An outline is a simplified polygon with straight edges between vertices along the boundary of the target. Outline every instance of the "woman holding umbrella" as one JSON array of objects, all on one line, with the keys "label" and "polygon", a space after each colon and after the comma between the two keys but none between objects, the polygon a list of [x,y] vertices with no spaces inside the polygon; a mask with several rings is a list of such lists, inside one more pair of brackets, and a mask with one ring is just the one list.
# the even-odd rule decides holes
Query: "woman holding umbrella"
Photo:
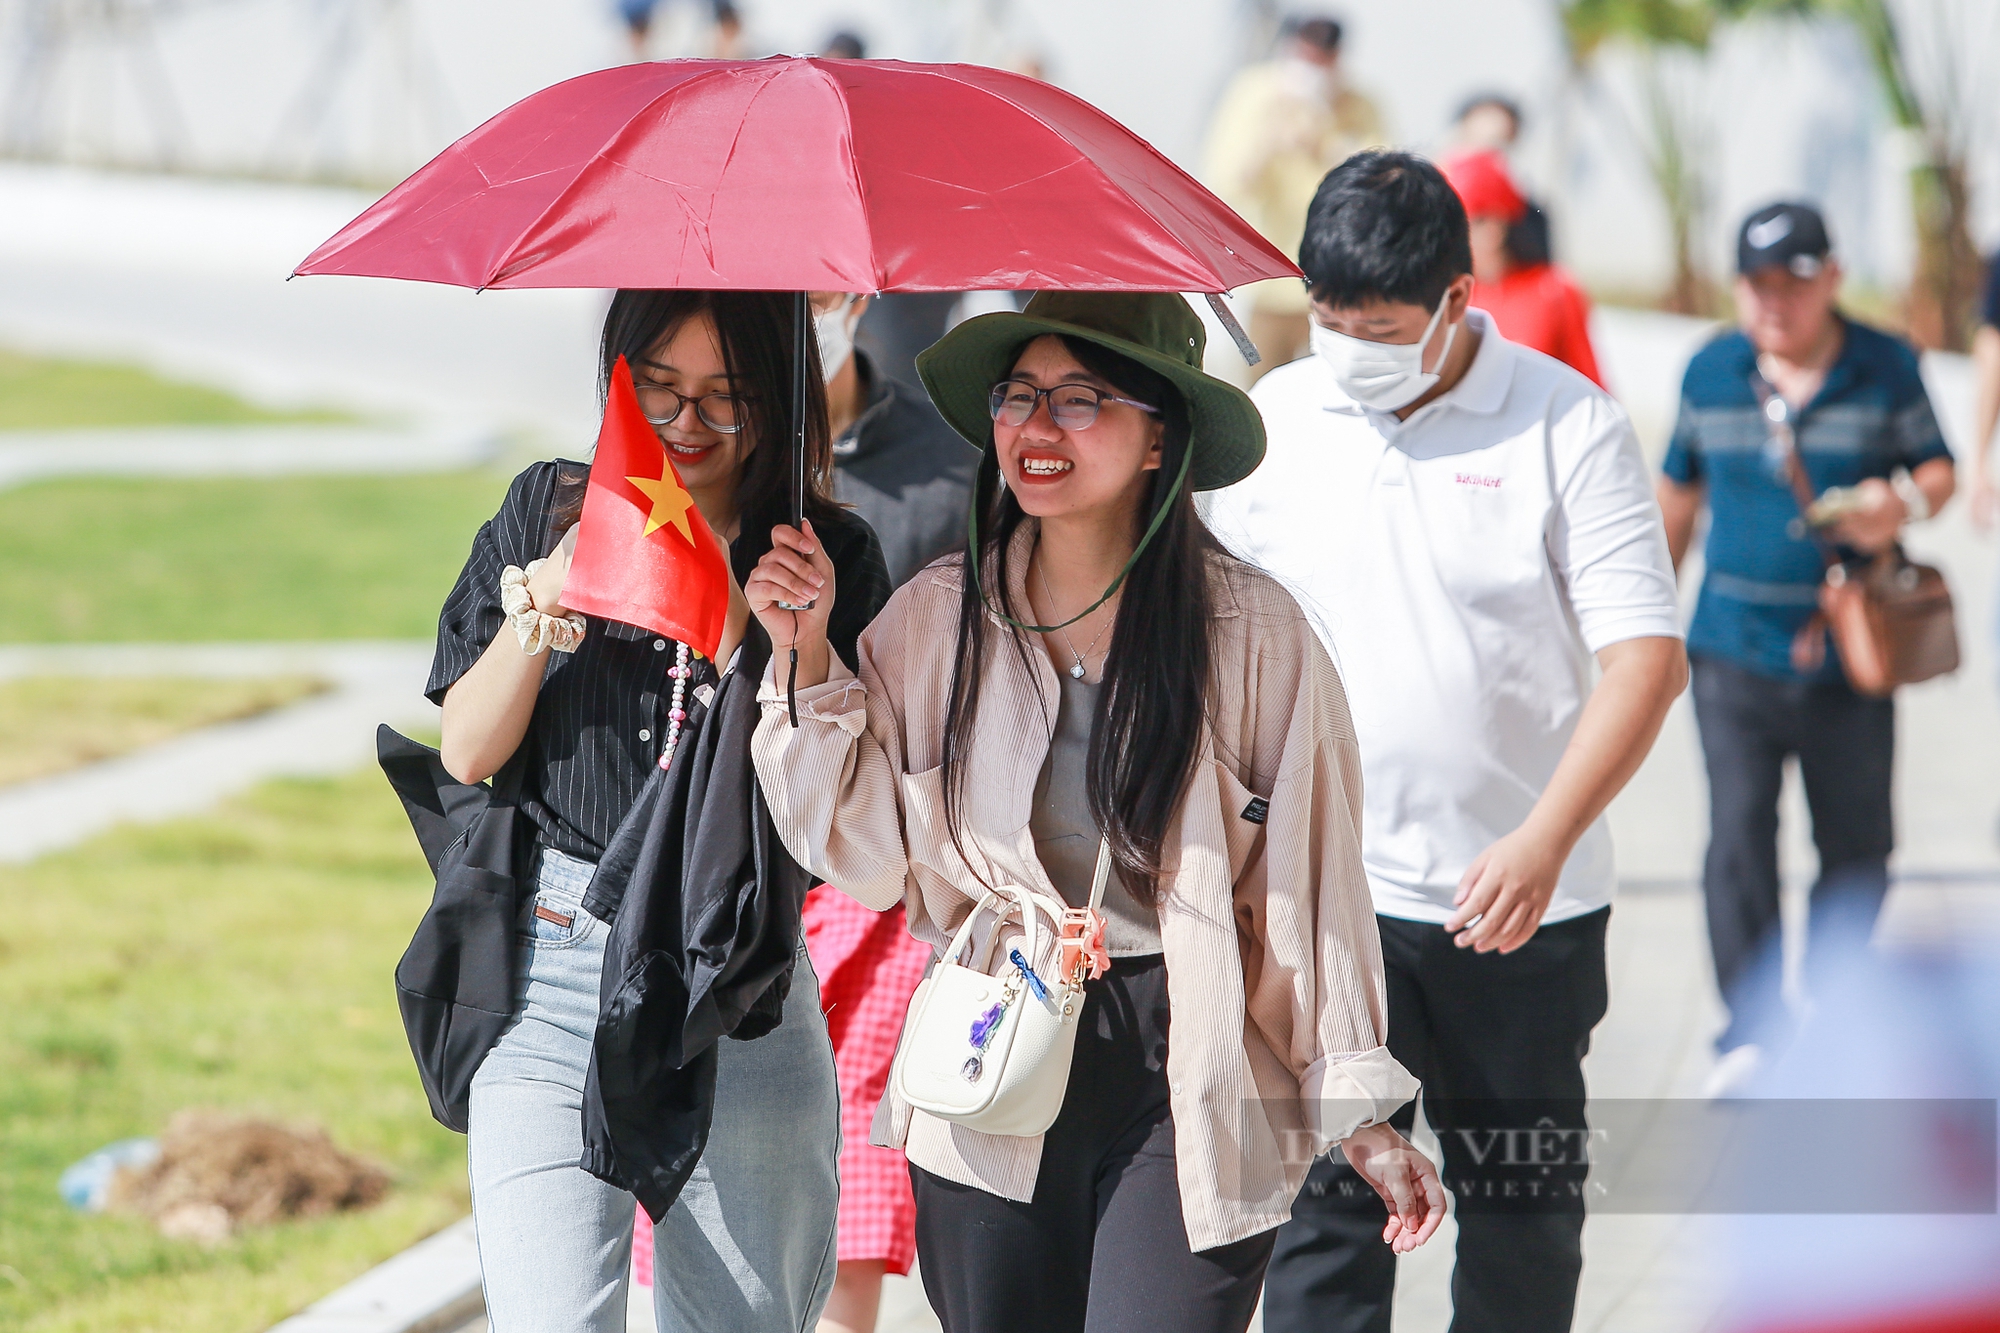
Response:
[{"label": "woman holding umbrella", "polygon": [[[926,386],[948,422],[983,450],[967,556],[943,559],[903,587],[861,638],[857,671],[828,649],[847,592],[824,531],[779,529],[744,590],[776,646],[797,648],[797,727],[789,719],[781,678],[767,678],[754,756],[783,842],[817,875],[878,910],[903,901],[913,935],[944,947],[999,882],[1083,908],[1101,843],[1116,871],[1102,902],[1100,955],[1085,988],[1062,1108],[1044,1135],[1012,1138],[912,1110],[892,1082],[877,1133],[908,1152],[917,1195],[919,1267],[947,1333],[1026,1330],[1243,1330],[1251,1317],[1274,1236],[1314,1154],[1338,1142],[1391,1206],[1385,1239],[1401,1252],[1427,1240],[1444,1213],[1436,1170],[1385,1122],[1417,1087],[1388,1053],[1380,951],[1358,850],[1359,766],[1339,678],[1297,605],[1273,580],[1227,557],[1204,528],[1191,494],[1239,480],[1262,458],[1262,422],[1243,393],[1201,373],[1202,326],[1180,296],[1137,293],[1044,293],[1023,312],[968,320],[918,361]],[[1016,921],[986,925],[1030,981]]]},{"label": "woman holding umbrella", "polygon": [[[594,867],[653,768],[674,745],[686,699],[716,682],[716,666],[643,629],[576,615],[561,600],[588,469],[581,463],[537,463],[518,476],[497,516],[481,529],[443,612],[428,694],[443,706],[442,760],[456,779],[477,783],[508,768],[534,836],[530,887],[515,929],[515,1017],[472,1079],[468,1163],[489,1318],[496,1333],[623,1330],[634,1197],[582,1170],[581,1109],[597,1023],[610,908],[592,896]],[[838,1111],[832,1057],[811,968],[801,953],[778,1027],[755,1040],[720,1042],[710,1132],[693,1177],[654,1232],[656,1317],[660,1329],[798,1330],[815,1320],[833,1281]],[[704,520],[729,546],[737,580],[748,574],[793,503],[787,407],[792,403],[793,297],[782,293],[622,290],[611,303],[600,348],[603,384],[622,355],[632,368],[639,402]],[[857,635],[888,592],[873,532],[833,503],[823,384],[813,376],[804,402],[806,511],[843,586],[841,608],[811,615],[836,652],[853,661]],[[717,661],[726,666],[748,627],[749,609],[736,589]]]}]

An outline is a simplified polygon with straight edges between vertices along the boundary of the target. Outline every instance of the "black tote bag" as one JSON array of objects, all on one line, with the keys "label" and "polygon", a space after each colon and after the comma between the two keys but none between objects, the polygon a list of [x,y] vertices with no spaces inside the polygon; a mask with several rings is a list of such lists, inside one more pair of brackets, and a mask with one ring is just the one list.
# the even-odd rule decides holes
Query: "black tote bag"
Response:
[{"label": "black tote bag", "polygon": [[517,811],[522,765],[519,752],[489,784],[461,784],[446,771],[437,752],[383,726],[378,729],[378,761],[402,802],[437,881],[433,899],[395,971],[395,985],[406,1034],[434,1117],[450,1129],[466,1132],[471,1079],[510,1021],[513,1009],[514,922],[519,905],[518,876],[520,818]]}]

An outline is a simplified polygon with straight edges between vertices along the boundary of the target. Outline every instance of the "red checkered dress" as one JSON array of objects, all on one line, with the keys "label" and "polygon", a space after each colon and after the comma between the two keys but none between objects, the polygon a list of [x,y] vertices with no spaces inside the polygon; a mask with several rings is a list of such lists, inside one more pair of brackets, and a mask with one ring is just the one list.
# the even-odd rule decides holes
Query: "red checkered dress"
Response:
[{"label": "red checkered dress", "polygon": [[804,930],[808,952],[820,981],[821,997],[833,1046],[842,1102],[842,1135],[837,1257],[839,1261],[882,1260],[891,1274],[908,1274],[914,1260],[914,1202],[904,1153],[868,1143],[873,1116],[885,1090],[910,998],[929,963],[933,950],[910,936],[901,904],[877,914],[829,885],[813,888],[804,907]]}]

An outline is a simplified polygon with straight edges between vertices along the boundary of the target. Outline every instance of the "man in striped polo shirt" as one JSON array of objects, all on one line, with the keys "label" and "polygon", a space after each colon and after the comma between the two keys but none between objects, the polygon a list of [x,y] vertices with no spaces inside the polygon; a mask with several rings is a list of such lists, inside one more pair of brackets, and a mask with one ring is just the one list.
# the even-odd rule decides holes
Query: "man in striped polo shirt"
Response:
[{"label": "man in striped polo shirt", "polygon": [[1815,930],[1831,923],[1866,931],[1885,896],[1892,832],[1893,701],[1862,697],[1848,686],[1835,652],[1813,625],[1825,562],[1788,482],[1786,452],[1767,425],[1763,395],[1776,394],[1790,410],[1800,458],[1814,494],[1847,487],[1849,515],[1821,534],[1851,554],[1880,551],[1896,541],[1903,525],[1933,514],[1953,493],[1954,468],[1908,346],[1839,312],[1835,303],[1841,276],[1818,211],[1789,202],[1753,212],[1739,233],[1736,299],[1743,328],[1718,336],[1696,355],[1685,374],[1680,414],[1657,490],[1676,568],[1687,550],[1702,506],[1710,511],[1704,580],[1688,640],[1695,704],[1710,784],[1711,838],[1703,870],[1708,926],[1718,983],[1731,1010],[1709,1091],[1720,1096],[1741,1087],[1763,1058],[1750,1027],[1775,996],[1763,958],[1777,937],[1779,916],[1777,813],[1784,760],[1794,754],[1800,762],[1821,869],[1812,897]]}]

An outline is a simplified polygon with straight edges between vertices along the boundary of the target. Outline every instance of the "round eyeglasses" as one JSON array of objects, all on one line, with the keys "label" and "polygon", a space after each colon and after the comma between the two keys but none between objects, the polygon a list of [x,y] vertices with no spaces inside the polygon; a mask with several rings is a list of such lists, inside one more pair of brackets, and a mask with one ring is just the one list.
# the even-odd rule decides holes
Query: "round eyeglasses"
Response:
[{"label": "round eyeglasses", "polygon": [[710,429],[723,434],[738,434],[745,422],[744,399],[733,394],[713,393],[696,398],[684,395],[669,387],[641,382],[634,386],[642,413],[651,425],[666,426],[677,420],[688,405],[692,404],[700,421]]},{"label": "round eyeglasses", "polygon": [[1013,427],[1024,425],[1033,415],[1042,400],[1047,399],[1051,418],[1058,427],[1067,430],[1084,430],[1094,425],[1104,402],[1118,403],[1152,414],[1157,414],[1158,409],[1145,403],[1105,393],[1090,386],[1079,384],[1060,384],[1046,390],[1021,380],[1005,380],[995,385],[988,396],[991,418],[998,424]]}]

